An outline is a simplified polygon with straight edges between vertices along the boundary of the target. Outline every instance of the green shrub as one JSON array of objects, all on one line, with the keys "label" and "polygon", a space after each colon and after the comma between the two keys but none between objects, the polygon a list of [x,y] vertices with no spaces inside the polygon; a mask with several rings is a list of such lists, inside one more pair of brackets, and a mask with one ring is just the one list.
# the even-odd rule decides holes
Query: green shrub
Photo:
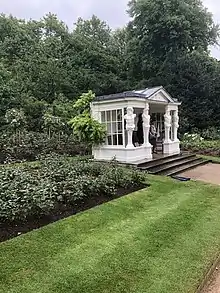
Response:
[{"label": "green shrub", "polygon": [[49,213],[54,207],[55,199],[55,191],[51,181],[43,179],[33,175],[26,170],[23,170],[18,168],[14,170],[1,168],[0,171],[0,220],[12,220],[23,219],[29,216],[40,215]]},{"label": "green shrub", "polygon": [[54,135],[49,140],[48,135],[44,133],[24,132],[19,142],[15,140],[13,135],[6,134],[2,134],[0,138],[0,164],[13,162],[32,161],[36,160],[40,155],[45,155],[53,153],[64,155],[64,154],[73,156],[78,155],[86,155],[91,153],[90,147],[84,144],[80,143],[72,136],[62,135]]},{"label": "green shrub", "polygon": [[204,139],[209,140],[220,140],[220,129],[213,127],[211,127],[207,129],[202,131],[201,134]]},{"label": "green shrub", "polygon": [[145,174],[130,168],[119,167],[113,163],[105,164],[84,160],[70,159],[69,157],[49,156],[35,165],[25,164],[20,166],[0,167],[0,221],[24,220],[32,216],[37,217],[48,214],[55,210],[59,204],[75,206],[79,201],[94,196],[114,196],[117,190],[121,188],[127,189],[140,186],[145,179]]},{"label": "green shrub", "polygon": [[183,150],[191,151],[192,152],[206,155],[219,156],[220,156],[220,140],[206,140],[198,134],[190,134],[186,133],[183,137],[181,144]]}]

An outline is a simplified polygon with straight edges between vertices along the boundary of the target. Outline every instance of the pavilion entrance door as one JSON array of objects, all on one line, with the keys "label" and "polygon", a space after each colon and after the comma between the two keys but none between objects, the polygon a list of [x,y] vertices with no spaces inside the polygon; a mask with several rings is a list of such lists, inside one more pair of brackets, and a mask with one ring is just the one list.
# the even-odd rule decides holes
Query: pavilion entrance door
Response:
[{"label": "pavilion entrance door", "polygon": [[163,143],[165,130],[164,125],[164,113],[152,113],[151,115],[154,121],[154,124],[156,128],[157,132],[157,153],[163,153]]},{"label": "pavilion entrance door", "polygon": [[153,120],[155,121],[154,123],[156,128],[157,134],[157,152],[159,153],[163,153],[163,142],[165,133],[164,122],[164,113],[152,113]]},{"label": "pavilion entrance door", "polygon": [[157,139],[162,141],[164,138],[164,134],[165,130],[164,125],[164,113],[155,113],[155,125],[157,132]]}]

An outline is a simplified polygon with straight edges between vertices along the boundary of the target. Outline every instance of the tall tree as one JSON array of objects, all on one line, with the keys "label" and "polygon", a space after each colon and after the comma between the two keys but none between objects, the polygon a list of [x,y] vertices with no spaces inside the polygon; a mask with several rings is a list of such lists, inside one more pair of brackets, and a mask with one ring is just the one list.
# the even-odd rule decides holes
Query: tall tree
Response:
[{"label": "tall tree", "polygon": [[73,32],[73,51],[72,55],[76,66],[76,71],[72,73],[74,79],[76,79],[76,74],[79,89],[82,93],[86,89],[90,89],[98,95],[103,94],[107,94],[122,90],[124,88],[124,84],[119,75],[120,69],[121,71],[119,57],[113,53],[111,44],[112,42],[112,32],[106,23],[93,16],[90,20],[86,20],[79,19]]},{"label": "tall tree", "polygon": [[127,54],[128,36],[128,32],[127,27],[123,27],[123,28],[116,29],[116,30],[112,32],[112,34],[109,45],[113,56],[117,56],[118,62],[119,62],[118,75],[124,83],[126,91],[128,88],[129,90],[130,85],[127,78],[128,77],[128,73]]},{"label": "tall tree", "polygon": [[199,48],[207,52],[209,46],[217,42],[218,34],[219,33],[218,26],[214,24],[212,16],[203,5],[201,0],[157,0],[153,1],[149,0],[131,0],[129,6],[129,11],[130,15],[133,19],[129,24],[130,48],[129,58],[131,59],[131,74],[135,77],[150,78],[158,74],[167,58],[171,59],[171,56],[174,60],[179,53],[186,52],[191,52]]},{"label": "tall tree", "polygon": [[157,0],[153,1],[147,0],[131,0],[129,6],[129,12],[132,19],[128,26],[128,50],[129,74],[130,79],[136,81],[137,87],[142,87],[158,85],[163,85],[173,96],[178,98],[183,102],[181,115],[188,124],[188,128],[196,127],[201,128],[205,128],[211,125],[220,125],[220,124],[212,118],[216,117],[214,108],[219,102],[218,90],[215,85],[217,72],[219,72],[219,65],[216,60],[209,56],[209,46],[218,43],[219,27],[214,24],[212,16],[203,5],[200,0]]}]

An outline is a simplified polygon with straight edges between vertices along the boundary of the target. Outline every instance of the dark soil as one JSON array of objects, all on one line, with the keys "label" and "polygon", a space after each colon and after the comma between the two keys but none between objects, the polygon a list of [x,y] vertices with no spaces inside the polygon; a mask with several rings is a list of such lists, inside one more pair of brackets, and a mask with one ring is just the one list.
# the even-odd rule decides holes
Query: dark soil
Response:
[{"label": "dark soil", "polygon": [[147,185],[143,184],[141,186],[133,188],[127,189],[119,189],[116,194],[112,197],[106,196],[93,196],[75,204],[75,206],[59,205],[54,212],[49,215],[38,218],[30,218],[22,222],[0,223],[0,242],[2,242],[21,235],[49,224],[68,217],[102,204],[136,191],[140,190],[147,187]]}]

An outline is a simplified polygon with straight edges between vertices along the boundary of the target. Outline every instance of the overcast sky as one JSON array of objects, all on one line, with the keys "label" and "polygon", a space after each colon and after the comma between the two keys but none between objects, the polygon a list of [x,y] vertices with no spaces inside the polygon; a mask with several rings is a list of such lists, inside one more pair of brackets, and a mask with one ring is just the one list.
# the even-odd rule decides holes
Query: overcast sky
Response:
[{"label": "overcast sky", "polygon": [[[11,14],[20,18],[24,18],[29,19],[29,18],[38,19],[47,13],[50,12],[57,14],[60,19],[67,23],[69,27],[72,27],[73,23],[75,23],[78,17],[87,18],[91,17],[93,13],[103,20],[104,20],[113,28],[120,27],[124,25],[128,21],[128,17],[126,13],[127,6],[128,0],[0,0],[0,8],[1,12],[7,14]],[[220,5],[218,5],[219,0],[203,0],[205,5],[213,14],[216,22],[220,23]],[[220,59],[220,48],[215,48],[211,50],[213,55],[214,56]]]}]

